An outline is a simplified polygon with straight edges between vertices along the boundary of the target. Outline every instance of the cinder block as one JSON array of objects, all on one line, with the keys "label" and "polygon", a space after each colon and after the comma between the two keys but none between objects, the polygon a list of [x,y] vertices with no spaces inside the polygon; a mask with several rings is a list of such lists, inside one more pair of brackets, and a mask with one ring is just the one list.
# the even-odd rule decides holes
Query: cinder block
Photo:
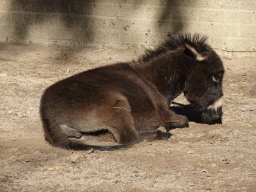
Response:
[{"label": "cinder block", "polygon": [[256,12],[254,12],[253,16],[254,14],[253,23],[255,26],[256,22]]},{"label": "cinder block", "polygon": [[89,24],[88,23],[91,18],[85,17],[87,16],[79,15],[68,15],[64,14],[66,15],[57,15],[58,18],[59,16],[59,22],[58,20],[59,26],[64,27],[75,28],[79,27],[84,28],[89,28]]},{"label": "cinder block", "polygon": [[56,13],[57,12],[56,7],[56,2],[54,1],[46,1],[45,5],[44,3],[45,11],[47,13]]},{"label": "cinder block", "polygon": [[8,35],[10,35],[10,32],[13,32],[8,30],[10,30],[9,26],[1,25],[0,28],[0,36],[1,42],[8,42]]},{"label": "cinder block", "polygon": [[188,0],[170,0],[172,1],[168,0],[162,0],[159,2],[160,6],[164,6],[167,7],[165,6],[174,7],[185,7],[186,5],[186,1]]},{"label": "cinder block", "polygon": [[256,10],[256,1],[252,0],[243,0],[241,3],[241,9],[244,10]]},{"label": "cinder block", "polygon": [[15,25],[31,25],[35,23],[35,19],[34,14],[17,13],[16,13],[12,13],[12,16],[11,23]]},{"label": "cinder block", "polygon": [[240,25],[238,24],[231,24],[213,23],[201,23],[196,26],[198,27],[191,27],[194,29],[198,29],[199,32],[203,34],[207,34],[210,37],[220,38],[221,37],[236,37],[238,38],[240,34]]},{"label": "cinder block", "polygon": [[78,3],[75,2],[70,4],[70,13],[72,14],[76,14],[91,15],[93,14],[93,4],[86,3],[86,1],[82,1]]},{"label": "cinder block", "polygon": [[227,41],[225,42],[227,47],[227,51],[253,51],[255,50],[254,39],[244,38],[230,38],[225,40]]},{"label": "cinder block", "polygon": [[142,19],[146,17],[146,6],[130,5],[120,5],[120,16],[128,18],[133,18]]},{"label": "cinder block", "polygon": [[185,0],[187,1],[183,0],[185,1],[185,5],[186,7],[201,8],[213,8],[214,6],[215,1],[209,0],[205,0],[197,1]]},{"label": "cinder block", "polygon": [[43,26],[41,34],[42,35],[42,39],[49,40],[57,40],[55,39],[54,38],[54,34],[56,30],[56,26]]},{"label": "cinder block", "polygon": [[42,14],[36,14],[35,17],[35,23],[36,25],[53,26],[60,26],[63,21],[62,19],[62,15],[58,14],[44,13]]},{"label": "cinder block", "polygon": [[4,33],[5,31],[4,26],[0,26],[0,41],[2,42],[6,42],[7,41],[7,37]]},{"label": "cinder block", "polygon": [[3,25],[8,24],[6,25],[10,24],[11,20],[11,13],[7,12],[0,12],[0,25]]},{"label": "cinder block", "polygon": [[[110,19],[109,22],[109,28],[117,30],[123,32],[130,32],[134,31],[139,32],[147,32],[149,33],[154,31],[158,29],[159,28],[155,28],[154,23],[151,21],[146,20],[142,19],[135,19],[133,18],[129,19],[123,18],[119,18],[121,19]],[[159,29],[158,32],[160,32]]]},{"label": "cinder block", "polygon": [[11,10],[12,6],[12,2],[11,2],[7,0],[1,0],[0,3],[0,10],[8,11],[12,11],[12,8]]},{"label": "cinder block", "polygon": [[54,7],[57,13],[63,13],[67,14],[70,13],[69,8],[69,2],[71,1],[56,1],[55,6],[56,7]]},{"label": "cinder block", "polygon": [[213,35],[217,37],[239,37],[240,33],[240,25],[235,23],[233,24],[213,24]]},{"label": "cinder block", "polygon": [[62,46],[75,47],[79,44],[78,41],[70,40],[57,40],[56,45]]},{"label": "cinder block", "polygon": [[50,13],[63,13],[68,14],[70,13],[69,4],[69,3],[73,3],[69,1],[59,1],[53,0],[55,1],[39,1],[44,8],[45,8],[45,12]]},{"label": "cinder block", "polygon": [[241,30],[240,34],[241,32],[241,37],[244,38],[256,38],[256,25],[241,25]]},{"label": "cinder block", "polygon": [[72,29],[63,27],[59,27],[55,29],[52,32],[52,39],[61,40],[70,40],[74,39],[75,35],[74,36],[75,32],[75,29]]},{"label": "cinder block", "polygon": [[183,20],[196,21],[198,20],[198,11],[199,13],[198,9],[186,8],[182,11],[184,11],[184,16]]},{"label": "cinder block", "polygon": [[22,0],[24,1],[20,1],[19,0],[20,4],[21,11],[28,12],[44,12],[44,5],[46,1],[40,1],[26,0]]},{"label": "cinder block", "polygon": [[89,29],[96,30],[100,30],[109,28],[108,27],[108,19],[106,18],[95,18],[89,17],[87,18],[88,22],[87,20],[89,28]]},{"label": "cinder block", "polygon": [[[131,2],[130,4],[141,6],[149,5],[152,6],[159,6],[162,1],[150,0],[139,0],[133,1],[135,0],[129,0],[128,2],[132,1]],[[121,4],[125,4],[125,3],[126,0],[117,0],[120,1],[125,2],[123,3]]]},{"label": "cinder block", "polygon": [[41,39],[46,37],[46,32],[44,28],[44,26],[39,26],[33,25],[35,26],[31,26],[28,31],[27,33],[27,37],[25,38],[32,39]]},{"label": "cinder block", "polygon": [[238,23],[251,24],[253,23],[253,19],[254,15],[253,11],[229,11],[227,12],[226,13],[226,19],[225,19],[227,23]]},{"label": "cinder block", "polygon": [[199,9],[174,7],[167,9],[164,7],[147,7],[146,12],[146,18],[156,19],[160,21],[160,22],[165,21],[184,21],[189,20],[194,21],[198,20],[198,10]]},{"label": "cinder block", "polygon": [[213,8],[222,9],[240,9],[241,7],[241,0],[216,0],[218,1],[213,1]]},{"label": "cinder block", "polygon": [[35,15],[33,14],[25,14],[24,17],[25,25],[33,25],[35,22]]},{"label": "cinder block", "polygon": [[137,1],[133,0],[91,0],[90,4],[91,3],[99,3],[116,4],[121,5],[119,4],[124,5],[126,4],[131,5],[143,5],[141,6],[146,5],[159,5],[159,1],[155,0],[135,0]]},{"label": "cinder block", "polygon": [[183,21],[176,22],[170,21],[166,21],[168,22],[158,23],[155,25],[161,30],[161,34],[162,33],[168,34],[169,32],[172,33],[177,34],[181,34],[187,32],[186,30],[187,28],[188,23],[183,22]]},{"label": "cinder block", "polygon": [[19,1],[2,0],[1,0],[0,3],[0,10],[11,11],[19,11],[21,10],[21,6]]},{"label": "cinder block", "polygon": [[88,44],[86,43],[93,44],[94,41],[95,43],[95,38],[97,38],[94,33],[93,31],[88,31],[84,29],[80,28],[78,28],[77,30],[76,28],[75,34],[76,36],[76,40],[80,43],[78,44],[84,45]]},{"label": "cinder block", "polygon": [[105,4],[94,4],[93,11],[94,15],[100,16],[111,17],[116,17],[121,16],[121,11],[120,13],[121,7],[121,5],[117,5]]},{"label": "cinder block", "polygon": [[166,15],[169,11],[165,12],[163,11],[166,10],[162,7],[146,7],[146,18],[151,19],[160,19],[163,15],[167,17],[170,17]]},{"label": "cinder block", "polygon": [[100,44],[119,45],[120,45],[121,41],[120,43],[120,33],[116,31],[110,29],[106,29],[104,30],[96,30],[90,35],[92,35],[95,43]]},{"label": "cinder block", "polygon": [[101,45],[120,45],[120,39],[119,34],[117,31],[111,30],[103,30],[87,31],[84,29],[79,28],[81,29],[75,29],[74,33],[76,37],[76,38],[72,40],[76,40],[80,46],[85,46],[92,45],[90,46]]},{"label": "cinder block", "polygon": [[204,9],[200,10],[199,11],[199,21],[212,22],[217,22],[224,23],[225,21],[225,12],[221,10],[211,10],[213,9],[209,10]]},{"label": "cinder block", "polygon": [[134,32],[130,33],[125,32],[121,32],[120,34],[119,32],[119,37],[121,45],[140,45],[145,44],[146,35],[143,33],[138,33]]},{"label": "cinder block", "polygon": [[227,49],[227,45],[225,43],[225,38],[215,37],[210,37],[208,41],[207,42],[212,48],[224,51],[228,50]]},{"label": "cinder block", "polygon": [[146,48],[151,48],[155,49],[160,46],[163,42],[165,42],[168,38],[166,33],[152,33],[148,35],[147,35],[142,45],[148,47]]},{"label": "cinder block", "polygon": [[12,13],[11,23],[14,25],[24,25],[25,23],[25,19],[24,14],[20,13]]},{"label": "cinder block", "polygon": [[28,29],[28,26],[22,25],[16,25],[18,26],[14,26],[12,36],[20,40],[22,40],[26,38]]},{"label": "cinder block", "polygon": [[16,27],[14,26],[5,25],[1,26],[1,35],[8,37],[12,36],[15,32]]},{"label": "cinder block", "polygon": [[211,36],[212,27],[211,23],[205,22],[193,22],[191,23],[190,23],[188,27],[186,28],[188,28],[188,32],[192,34],[199,34],[204,35]]},{"label": "cinder block", "polygon": [[135,1],[131,0],[90,0],[90,3],[95,4],[95,3],[100,4],[100,3],[103,4],[131,4]]},{"label": "cinder block", "polygon": [[63,15],[61,18],[60,25],[61,27],[72,28],[81,28],[87,30],[94,30],[107,29],[108,27],[108,19],[104,17],[89,17],[77,15]]},{"label": "cinder block", "polygon": [[57,40],[56,40],[42,39],[43,44],[48,45],[57,45]]}]

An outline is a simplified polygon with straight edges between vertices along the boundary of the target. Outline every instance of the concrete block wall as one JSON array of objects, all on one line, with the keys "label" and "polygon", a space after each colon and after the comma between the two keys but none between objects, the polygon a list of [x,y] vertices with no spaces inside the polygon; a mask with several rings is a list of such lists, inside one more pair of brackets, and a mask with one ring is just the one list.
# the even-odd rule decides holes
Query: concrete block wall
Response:
[{"label": "concrete block wall", "polygon": [[155,46],[166,39],[166,35],[170,32],[174,34],[187,33],[198,33],[206,35],[209,37],[208,43],[217,49],[228,52],[256,52],[256,0],[0,0],[0,41],[5,42],[35,43],[64,45],[71,46],[136,46],[140,45],[149,46]]}]

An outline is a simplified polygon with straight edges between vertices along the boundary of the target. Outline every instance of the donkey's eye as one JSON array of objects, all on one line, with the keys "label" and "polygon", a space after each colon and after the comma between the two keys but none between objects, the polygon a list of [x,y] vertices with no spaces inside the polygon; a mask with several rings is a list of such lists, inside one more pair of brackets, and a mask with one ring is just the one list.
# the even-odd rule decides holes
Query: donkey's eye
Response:
[{"label": "donkey's eye", "polygon": [[212,78],[213,82],[218,83],[220,81],[222,74],[218,73],[220,74],[213,75]]},{"label": "donkey's eye", "polygon": [[218,82],[218,78],[217,77],[213,75],[212,77],[213,81],[214,82]]}]

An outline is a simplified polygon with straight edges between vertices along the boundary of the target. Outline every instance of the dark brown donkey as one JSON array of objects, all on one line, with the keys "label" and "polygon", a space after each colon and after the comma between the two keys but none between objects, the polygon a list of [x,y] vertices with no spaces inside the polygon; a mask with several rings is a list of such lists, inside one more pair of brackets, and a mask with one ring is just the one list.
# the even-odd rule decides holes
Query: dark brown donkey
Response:
[{"label": "dark brown donkey", "polygon": [[[101,67],[81,73],[60,81],[49,87],[42,96],[40,110],[46,140],[54,146],[70,149],[80,150],[85,149],[112,150],[145,140],[168,139],[171,135],[168,131],[174,128],[183,128],[189,126],[187,118],[176,114],[169,110],[169,102],[183,92],[185,96],[192,105],[203,112],[203,118],[208,124],[222,116],[222,81],[224,70],[222,61],[213,49],[205,43],[206,37],[199,37],[199,35],[189,36],[188,34],[177,39],[170,37],[169,40],[155,50],[148,50],[144,56],[139,61],[127,63],[122,63]],[[97,146],[89,145],[84,143],[89,135],[95,135],[106,132],[111,133],[116,142],[121,145],[107,146]],[[167,133],[156,129],[163,125],[167,131]]]}]

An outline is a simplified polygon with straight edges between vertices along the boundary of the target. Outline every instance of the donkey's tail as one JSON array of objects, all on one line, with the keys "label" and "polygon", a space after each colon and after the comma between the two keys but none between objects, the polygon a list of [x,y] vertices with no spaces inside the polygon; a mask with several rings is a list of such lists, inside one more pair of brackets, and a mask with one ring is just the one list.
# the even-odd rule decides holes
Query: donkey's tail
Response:
[{"label": "donkey's tail", "polygon": [[90,149],[101,151],[111,151],[123,149],[128,148],[128,145],[112,145],[108,146],[94,145],[90,145],[82,143],[78,141],[69,141],[68,146],[60,146],[63,148],[74,150],[92,150]]}]

